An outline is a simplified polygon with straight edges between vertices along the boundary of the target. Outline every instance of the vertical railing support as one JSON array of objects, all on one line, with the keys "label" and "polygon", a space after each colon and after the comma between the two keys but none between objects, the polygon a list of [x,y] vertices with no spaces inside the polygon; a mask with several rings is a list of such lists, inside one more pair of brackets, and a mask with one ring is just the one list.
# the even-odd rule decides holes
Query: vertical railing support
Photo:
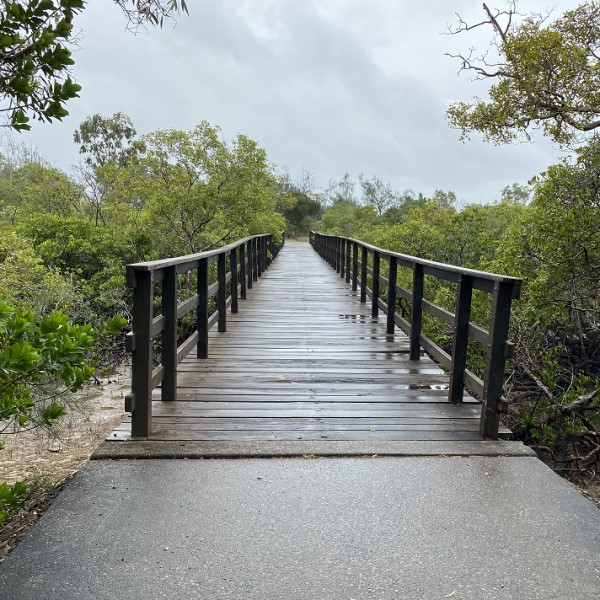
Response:
[{"label": "vertical railing support", "polygon": [[217,299],[218,317],[218,332],[226,332],[226,300],[227,296],[226,283],[226,254],[224,252],[218,255],[217,271],[218,287]]},{"label": "vertical railing support", "polygon": [[459,277],[458,284],[455,323],[452,356],[452,364],[450,377],[449,394],[449,401],[453,403],[461,403],[463,400],[464,384],[464,371],[466,367],[467,360],[468,340],[468,330],[471,308],[473,284],[472,278],[461,274]]},{"label": "vertical railing support", "polygon": [[484,438],[497,439],[498,435],[499,418],[498,409],[502,393],[505,361],[505,343],[508,337],[510,313],[512,297],[514,292],[513,285],[495,281],[493,293],[489,338],[489,342],[484,380],[484,386],[482,402],[482,410],[480,424],[480,433]]},{"label": "vertical railing support", "polygon": [[340,238],[340,265],[339,272],[342,279],[345,277],[346,259],[346,242],[344,238]]},{"label": "vertical railing support", "polygon": [[422,305],[424,286],[424,276],[422,264],[414,264],[413,269],[412,307],[411,314],[410,347],[410,360],[419,360],[421,351],[420,346],[420,338],[422,327]]},{"label": "vertical railing support", "polygon": [[378,304],[380,289],[380,253],[377,251],[373,251],[373,258],[372,281],[372,317],[377,317],[379,309]]},{"label": "vertical railing support", "polygon": [[352,257],[353,261],[352,272],[352,290],[357,292],[358,284],[358,243],[353,241],[353,246]]},{"label": "vertical railing support", "polygon": [[342,240],[339,236],[335,238],[336,242],[336,260],[335,264],[336,272],[340,274],[342,267]]},{"label": "vertical railing support", "polygon": [[[258,243],[257,238],[253,238],[252,243],[252,277],[253,281],[258,281]],[[248,286],[251,287],[253,286]]]},{"label": "vertical railing support", "polygon": [[246,257],[246,245],[242,243],[239,247],[240,273],[240,298],[244,300],[247,299],[247,280]]},{"label": "vertical railing support", "polygon": [[345,279],[346,283],[350,283],[351,279],[351,241],[346,239],[345,258],[345,272],[346,276]]},{"label": "vertical railing support", "polygon": [[367,278],[368,256],[368,251],[366,247],[362,245],[361,260],[361,271],[360,302],[362,303],[366,303],[367,295]]},{"label": "vertical railing support", "polygon": [[198,306],[196,312],[196,317],[197,321],[196,328],[199,335],[197,346],[197,359],[208,359],[208,261],[206,258],[200,260],[197,270],[197,284]]},{"label": "vertical railing support", "polygon": [[395,327],[394,317],[396,305],[396,292],[397,270],[397,259],[390,255],[389,262],[389,278],[387,298],[387,326],[386,333],[389,335],[394,335]]},{"label": "vertical railing support", "polygon": [[153,316],[153,273],[148,271],[134,271],[133,307],[132,311],[133,321],[132,377],[132,437],[147,437],[152,432],[152,378],[153,362],[152,339],[151,335]]},{"label": "vertical railing support", "polygon": [[164,317],[164,325],[162,337],[162,357],[161,362],[164,369],[164,376],[161,388],[161,399],[164,401],[173,401],[177,399],[177,286],[178,280],[177,271],[175,266],[171,266],[164,270],[162,285],[162,313]]},{"label": "vertical railing support", "polygon": [[231,296],[232,300],[231,307],[231,313],[238,313],[238,287],[239,283],[238,268],[238,248],[233,248],[230,253],[230,259],[231,285]]}]

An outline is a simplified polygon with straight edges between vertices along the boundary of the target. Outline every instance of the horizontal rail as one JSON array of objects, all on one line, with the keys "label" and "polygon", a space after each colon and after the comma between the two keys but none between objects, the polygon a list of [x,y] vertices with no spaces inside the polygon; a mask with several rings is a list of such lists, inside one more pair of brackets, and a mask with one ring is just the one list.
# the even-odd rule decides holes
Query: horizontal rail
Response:
[{"label": "horizontal rail", "polygon": [[[462,403],[465,386],[482,401],[480,432],[484,437],[498,439],[499,414],[503,405],[502,392],[505,361],[514,355],[514,344],[507,339],[512,300],[519,298],[522,281],[518,278],[445,264],[381,248],[356,239],[310,232],[309,239],[315,250],[356,290],[360,289],[361,303],[371,299],[372,316],[376,317],[380,309],[387,317],[387,332],[392,335],[397,325],[410,337],[410,359],[418,360],[422,349],[450,373],[449,402]],[[456,284],[456,311],[452,312],[437,305],[424,297],[424,277],[431,277]],[[422,333],[423,312],[451,328],[453,337],[452,352],[448,352]],[[472,294],[474,288],[492,295],[489,331],[470,321]],[[487,347],[486,366],[483,380],[466,368],[469,340]],[[398,268],[409,269],[412,274],[412,289],[407,289],[398,284]],[[397,312],[399,298],[410,304],[410,321]],[[387,278],[382,272],[382,262],[387,264]],[[382,297],[380,291],[383,286],[387,291],[387,297]]]},{"label": "horizontal rail", "polygon": [[[217,323],[220,331],[226,331],[227,311],[238,312],[238,299],[245,299],[249,288],[262,274],[277,254],[285,241],[285,231],[279,244],[271,233],[247,237],[217,249],[184,256],[127,265],[127,285],[133,289],[132,330],[126,337],[127,348],[132,354],[132,391],[126,398],[126,410],[132,411],[132,435],[136,437],[148,437],[152,430],[152,391],[161,385],[161,400],[175,401],[177,392],[177,366],[195,347],[198,358],[208,358],[208,331]],[[179,339],[180,332],[190,329],[189,315],[193,315],[193,330],[184,340]],[[160,346],[159,359],[155,360],[156,343]],[[155,314],[156,301],[160,301],[160,314]],[[185,328],[179,322],[187,316]],[[193,282],[195,289],[189,288]]]}]

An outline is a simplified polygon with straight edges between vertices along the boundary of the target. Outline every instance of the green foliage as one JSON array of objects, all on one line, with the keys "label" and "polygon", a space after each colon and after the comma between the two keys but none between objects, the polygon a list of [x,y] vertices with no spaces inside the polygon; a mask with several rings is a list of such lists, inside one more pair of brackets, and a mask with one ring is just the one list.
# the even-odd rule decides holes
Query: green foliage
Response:
[{"label": "green foliage", "polygon": [[85,3],[81,0],[62,0],[58,2],[51,0],[3,0],[0,21],[0,98],[8,104],[0,109],[8,114],[10,125],[14,130],[27,130],[31,128],[26,112],[30,112],[38,119],[44,121],[60,120],[68,114],[63,106],[67,101],[77,96],[81,88],[68,76],[68,68],[74,63],[69,47],[72,34],[74,16],[83,10]]},{"label": "green foliage", "polygon": [[46,166],[38,162],[26,162],[15,169],[5,168],[5,174],[0,192],[0,205],[5,217],[13,222],[21,217],[36,212],[56,215],[64,217],[76,214],[81,211],[83,191],[76,183],[60,170]]},{"label": "green foliage", "polygon": [[293,205],[284,207],[281,211],[286,220],[286,231],[289,237],[293,238],[303,236],[308,236],[309,231],[313,228],[315,222],[320,218],[323,209],[321,203],[317,200],[298,190],[292,189],[289,194],[293,199]]},{"label": "green foliage", "polygon": [[474,27],[462,22],[456,32],[466,31],[475,27],[489,27],[492,32],[491,50],[498,53],[497,59],[486,52],[479,58],[474,58],[473,51],[468,55],[454,55],[461,60],[462,70],[472,71],[478,78],[493,80],[487,101],[477,99],[472,103],[459,102],[451,106],[447,113],[449,123],[462,131],[463,139],[473,131],[481,132],[486,139],[499,143],[513,141],[533,127],[541,128],[546,135],[559,144],[568,144],[576,138],[577,133],[590,131],[600,126],[599,112],[600,98],[600,67],[598,60],[600,45],[600,8],[596,0],[583,3],[549,24],[543,16],[532,15],[518,22],[515,2],[511,3],[509,10],[492,12],[484,3],[487,19]]},{"label": "green foliage", "polygon": [[[85,0],[3,0],[0,15],[0,107],[0,112],[7,113],[7,126],[19,131],[31,129],[30,116],[42,121],[62,120],[68,113],[65,106],[69,100],[78,97],[81,87],[70,78],[69,69],[74,63],[71,49],[74,45],[73,18],[85,9]],[[123,11],[132,30],[147,23],[161,27],[165,19],[178,12],[188,12],[185,0],[113,0]]]},{"label": "green foliage", "polygon": [[105,178],[109,172],[113,176],[109,196],[111,212],[118,212],[123,208],[133,214],[140,214],[140,224],[148,231],[152,231],[155,250],[159,256],[170,256],[196,252],[216,247],[248,234],[279,231],[285,228],[284,220],[275,212],[280,186],[267,160],[265,151],[247,136],[239,135],[231,145],[220,139],[218,128],[203,122],[191,132],[168,130],[157,131],[141,138],[145,149],[130,165],[116,173],[104,169],[100,175]]},{"label": "green foliage", "polygon": [[[28,311],[17,311],[8,305],[0,302],[0,432],[17,431],[21,428],[48,427],[55,423],[66,411],[60,400],[66,393],[78,391],[92,374],[94,367],[89,355],[94,345],[101,339],[119,332],[125,324],[124,318],[116,317],[108,320],[101,329],[95,330],[89,325],[73,325],[68,322],[67,315],[56,311],[38,318]],[[0,450],[4,443],[0,441]]]},{"label": "green foliage", "polygon": [[111,117],[104,117],[100,114],[96,114],[84,120],[74,134],[74,142],[80,145],[79,152],[85,156],[85,163],[94,169],[111,163],[120,168],[126,166],[130,160],[134,156],[141,150],[140,143],[135,140],[137,133],[130,118],[122,113],[118,112]]},{"label": "green foliage", "polygon": [[19,481],[12,485],[9,485],[5,483],[0,483],[0,526],[8,515],[17,510],[27,499],[29,494],[29,490],[27,484],[23,481]]}]

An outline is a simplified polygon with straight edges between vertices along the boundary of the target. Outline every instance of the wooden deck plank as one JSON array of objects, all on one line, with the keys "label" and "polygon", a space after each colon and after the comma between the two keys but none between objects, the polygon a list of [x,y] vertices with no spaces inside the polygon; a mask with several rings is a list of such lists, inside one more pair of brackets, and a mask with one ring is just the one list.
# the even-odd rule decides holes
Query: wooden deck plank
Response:
[{"label": "wooden deck plank", "polygon": [[[154,425],[150,440],[194,441],[211,440],[329,440],[468,441],[479,440],[480,404],[466,395],[464,405],[448,404],[448,376],[424,353],[419,361],[409,360],[409,340],[400,330],[393,336],[386,335],[386,317],[372,318],[370,304],[361,304],[358,295],[306,244],[288,243],[270,267],[248,293],[248,300],[239,300],[239,313],[228,315],[226,332],[211,331],[209,335],[209,358],[200,361],[192,354],[184,359],[178,368],[178,402],[161,402],[159,390],[155,390],[153,403]],[[130,419],[126,419],[107,439],[117,441],[130,439]]]}]

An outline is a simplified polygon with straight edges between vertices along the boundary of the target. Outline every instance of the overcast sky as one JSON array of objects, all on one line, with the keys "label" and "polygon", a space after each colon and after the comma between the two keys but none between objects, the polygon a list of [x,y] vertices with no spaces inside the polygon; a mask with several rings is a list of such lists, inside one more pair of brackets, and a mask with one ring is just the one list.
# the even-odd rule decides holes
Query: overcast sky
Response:
[{"label": "overcast sky", "polygon": [[[457,132],[446,125],[444,114],[450,103],[486,93],[483,85],[457,73],[459,64],[443,54],[486,44],[479,33],[445,36],[448,25],[456,23],[456,11],[469,22],[482,19],[481,0],[188,0],[190,16],[182,16],[173,24],[133,35],[126,31],[123,13],[109,0],[92,0],[75,24],[83,33],[73,72],[84,91],[67,105],[71,115],[60,124],[34,124],[32,132],[17,137],[35,146],[44,157],[67,171],[79,160],[72,136],[80,121],[97,112],[108,117],[118,110],[129,115],[140,134],[163,128],[191,129],[203,119],[220,126],[227,140],[242,132],[259,143],[279,170],[287,169],[294,180],[304,171],[311,171],[319,188],[349,172],[352,177],[377,175],[400,192],[409,189],[429,195],[436,189],[454,190],[462,204],[498,200],[502,188],[515,182],[523,183],[559,158],[559,150],[540,138],[536,143],[497,147],[475,138],[463,144]],[[534,0],[522,0],[521,10],[542,10],[553,4]],[[560,0],[560,11],[578,2]]]}]

